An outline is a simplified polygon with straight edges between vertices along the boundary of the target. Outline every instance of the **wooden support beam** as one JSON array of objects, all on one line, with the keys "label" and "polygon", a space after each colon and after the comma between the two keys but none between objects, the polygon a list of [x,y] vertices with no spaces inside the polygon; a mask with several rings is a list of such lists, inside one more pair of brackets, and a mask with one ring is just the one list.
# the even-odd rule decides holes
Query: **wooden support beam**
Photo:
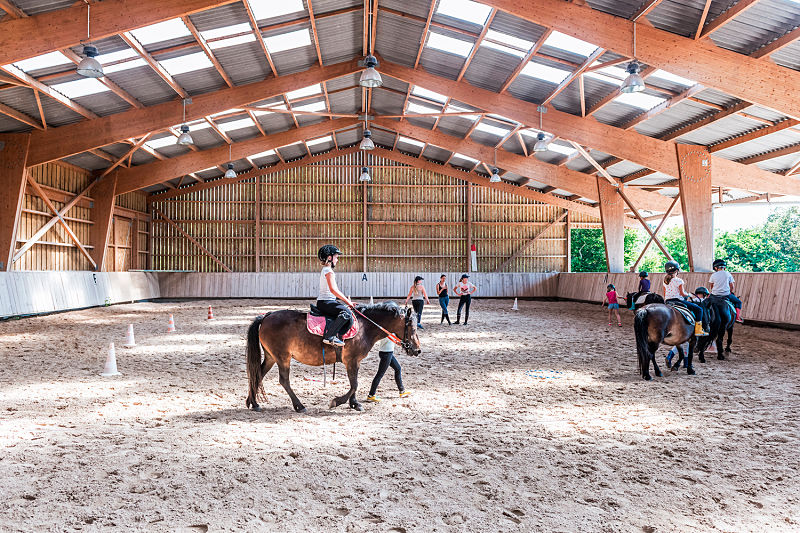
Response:
[{"label": "wooden support beam", "polygon": [[13,257],[16,246],[16,240],[25,190],[26,176],[26,161],[30,138],[29,134],[7,134],[0,134],[0,188],[3,192],[0,196],[0,271],[9,271],[13,262]]},{"label": "wooden support beam", "polygon": [[233,271],[229,268],[213,254],[204,247],[195,239],[185,231],[178,224],[174,222],[160,211],[157,207],[151,206],[153,213],[158,215],[166,222],[177,230],[182,235],[206,255],[219,265],[227,272],[231,272]]},{"label": "wooden support beam", "polygon": [[637,259],[631,267],[631,272],[635,271],[646,253],[649,247],[659,233],[663,226],[670,216],[675,206],[678,202],[680,195],[677,195],[674,199],[668,210],[664,214],[654,232],[652,232],[651,237],[644,246]]},{"label": "wooden support beam", "polygon": [[261,272],[261,261],[262,245],[261,240],[262,234],[261,211],[262,202],[261,193],[261,176],[257,175],[254,180],[255,194],[255,204],[254,209],[255,213],[254,242],[255,266],[255,272]]},{"label": "wooden support beam", "polygon": [[[5,21],[0,26],[0,64],[5,65],[53,51],[78,45],[86,39],[87,5],[80,1],[67,8],[28,17]],[[227,4],[234,3],[236,0],[171,0],[167,2],[160,0],[106,0],[91,5],[91,40],[97,41],[123,32]]]},{"label": "wooden support beam", "polygon": [[471,256],[473,243],[472,236],[472,224],[473,220],[472,209],[473,182],[466,182],[465,201],[465,246],[466,272],[473,272]]},{"label": "wooden support beam", "polygon": [[[419,45],[418,52],[416,56],[414,64],[414,68],[418,67],[422,52],[423,52],[425,42],[426,42],[433,15],[436,7],[436,2],[432,1],[430,6],[428,15],[424,26]],[[405,106],[404,104],[403,110],[405,110]],[[409,89],[410,92],[410,86]]]},{"label": "wooden support beam", "polygon": [[718,170],[712,166],[717,162],[712,160],[706,148],[701,146],[685,145],[678,144],[676,148],[680,171],[679,185],[690,268],[697,272],[710,272],[713,259],[714,247],[712,217],[712,173]]},{"label": "wooden support beam", "polygon": [[599,198],[599,209],[601,217],[608,272],[624,272],[624,223],[625,217],[622,197],[617,192],[617,188],[601,176],[596,176],[596,180]]},{"label": "wooden support beam", "polygon": [[799,39],[800,39],[800,25],[798,27],[752,53],[750,57],[759,58],[764,58],[790,45]]},{"label": "wooden support beam", "polygon": [[[728,24],[735,18],[754,6],[759,0],[738,0],[724,12],[719,15],[704,28],[702,28],[702,32],[698,32],[699,38],[706,38],[712,33],[718,30]],[[708,12],[708,6],[706,6],[705,12]]]},{"label": "wooden support beam", "polygon": [[97,271],[107,271],[105,262],[109,241],[109,237],[112,233],[115,201],[115,190],[117,182],[117,173],[112,173],[96,183],[93,192],[94,205],[91,215],[93,223],[90,234],[92,243],[94,247],[91,253]]},{"label": "wooden support beam", "polygon": [[[176,100],[140,109],[134,109],[89,121],[85,121],[32,134],[28,165],[30,166],[62,158],[130,138],[138,138],[148,132],[160,131],[182,122],[182,106]],[[193,97],[193,103],[186,108],[188,122],[233,108],[237,108],[285,93],[294,89],[337,78],[360,71],[356,60],[324,67],[314,67],[302,72],[226,89]]]},{"label": "wooden support beam", "polygon": [[565,250],[565,261],[566,263],[564,271],[568,272],[572,272],[571,265],[571,259],[572,243],[571,239],[572,221],[572,215],[570,211],[567,211],[566,225],[565,230],[566,235]]},{"label": "wooden support beam", "polygon": [[188,94],[177,82],[144,47],[132,34],[125,32],[118,36],[130,47],[139,54],[139,55],[153,70],[164,81],[183,99],[189,98]]},{"label": "wooden support beam", "polygon": [[787,119],[772,125],[756,129],[751,131],[724,141],[715,144],[708,147],[709,152],[711,153],[726,149],[752,140],[796,126],[800,121],[793,119]]},{"label": "wooden support beam", "polygon": [[[786,87],[800,87],[800,72],[786,68],[781,68],[735,52],[717,47],[707,40],[695,40],[640,24],[637,28],[637,58],[644,63],[696,81],[702,85],[720,90],[744,100],[778,110],[793,118],[800,119],[800,99],[796,99],[796,91],[787,91]],[[547,0],[485,0],[485,4],[529,21],[595,44],[624,56],[633,57],[633,22],[590,8],[570,3]],[[740,14],[742,5],[751,4],[753,0],[741,0],[732,8]],[[718,29],[719,25],[714,21],[705,27],[706,34]]]},{"label": "wooden support beam", "polygon": [[41,123],[34,118],[13,108],[2,103],[0,103],[0,113],[10,117],[22,123],[30,126],[36,129],[42,130],[46,127],[43,121]]},{"label": "wooden support beam", "polygon": [[584,63],[571,72],[550,94],[542,103],[542,105],[547,105],[573,82],[577,78],[582,78],[581,76],[585,70],[591,66],[606,50],[599,48],[587,57]]},{"label": "wooden support beam", "polygon": [[[551,34],[553,30],[547,28],[539,39],[531,48],[522,59],[521,61],[512,73],[506,80],[499,91],[502,95],[514,81],[529,62],[534,55],[538,53],[539,50],[547,39]],[[417,66],[415,63],[415,69]]]},{"label": "wooden support beam", "polygon": [[495,273],[498,273],[504,270],[509,264],[532,246],[551,228],[569,215],[569,211],[567,209],[559,216],[549,223],[536,234],[533,238],[529,240],[510,256],[500,265],[495,269]]},{"label": "wooden support beam", "polygon": [[641,114],[637,116],[620,126],[623,129],[628,130],[641,123],[665,111],[678,103],[687,99],[705,89],[702,85],[696,84],[676,95],[667,99],[663,102]]},{"label": "wooden support beam", "polygon": [[197,29],[191,20],[189,16],[183,16],[182,20],[189,30],[217,71],[223,79],[228,87],[233,87],[234,85],[230,78],[220,64],[206,40]]},{"label": "wooden support beam", "polygon": [[[47,85],[34,78],[12,64],[8,64],[0,67],[4,71],[24,83],[28,86],[52,98],[61,104],[86,118],[93,119],[99,118],[96,114],[58,92],[52,89]],[[0,43],[0,49],[2,49],[2,43]]]},{"label": "wooden support beam", "polygon": [[[659,248],[668,260],[674,260],[670,253],[657,237],[657,236],[651,229],[634,205],[627,196],[624,191],[624,187],[618,187],[617,191],[629,208],[650,236],[651,240],[654,240]],[[673,201],[674,206],[675,201]]]},{"label": "wooden support beam", "polygon": [[705,4],[696,30],[694,36],[695,41],[700,38],[711,4],[712,0],[705,0]]},{"label": "wooden support beam", "polygon": [[752,164],[768,160],[787,155],[795,154],[800,152],[800,143],[759,154],[736,160],[736,162],[743,164]]}]

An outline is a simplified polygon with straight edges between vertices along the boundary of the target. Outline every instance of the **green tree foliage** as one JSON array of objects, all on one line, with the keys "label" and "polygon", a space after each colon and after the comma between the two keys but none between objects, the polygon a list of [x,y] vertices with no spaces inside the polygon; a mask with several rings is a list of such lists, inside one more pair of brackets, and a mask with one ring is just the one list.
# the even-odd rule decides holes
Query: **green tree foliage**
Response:
[{"label": "green tree foliage", "polygon": [[[800,272],[800,207],[786,209],[779,209],[772,213],[763,225],[731,232],[719,232],[715,238],[715,257],[728,260],[728,269],[733,271],[774,272]],[[606,267],[603,238],[601,229],[573,229],[572,234],[572,269],[576,272],[605,272]],[[688,269],[688,255],[683,226],[676,226],[664,230],[658,237],[673,257],[684,269]],[[625,229],[625,266],[632,265],[650,236],[643,230]],[[662,271],[666,258],[655,244],[651,244],[637,270]]]}]

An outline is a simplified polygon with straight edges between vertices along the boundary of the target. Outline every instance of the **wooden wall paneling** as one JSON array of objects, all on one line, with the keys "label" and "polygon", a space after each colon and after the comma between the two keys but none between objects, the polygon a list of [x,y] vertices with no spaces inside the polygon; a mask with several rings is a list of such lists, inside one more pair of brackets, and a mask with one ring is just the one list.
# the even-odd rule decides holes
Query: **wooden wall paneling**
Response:
[{"label": "wooden wall paneling", "polygon": [[597,175],[598,196],[600,200],[599,204],[601,216],[608,272],[624,272],[624,201],[617,192],[617,188],[609,183],[604,177]]},{"label": "wooden wall paneling", "polygon": [[0,197],[0,271],[9,271],[12,267],[12,259],[16,246],[16,239],[21,216],[21,211],[26,182],[26,166],[30,134],[0,134],[0,189],[3,193]]},{"label": "wooden wall paneling", "polygon": [[690,267],[693,271],[710,272],[713,260],[714,246],[711,200],[712,188],[712,172],[711,159],[707,148],[694,145],[677,144],[676,148],[679,165],[679,184],[681,204],[684,221]]}]

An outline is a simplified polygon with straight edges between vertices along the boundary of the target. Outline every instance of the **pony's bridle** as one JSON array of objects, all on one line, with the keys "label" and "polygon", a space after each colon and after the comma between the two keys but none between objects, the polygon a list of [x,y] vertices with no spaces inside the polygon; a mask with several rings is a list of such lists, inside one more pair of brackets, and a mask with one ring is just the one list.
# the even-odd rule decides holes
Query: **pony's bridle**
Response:
[{"label": "pony's bridle", "polygon": [[408,355],[412,355],[412,347],[409,338],[409,331],[413,318],[413,317],[407,315],[404,319],[404,332],[401,347],[405,350]]}]

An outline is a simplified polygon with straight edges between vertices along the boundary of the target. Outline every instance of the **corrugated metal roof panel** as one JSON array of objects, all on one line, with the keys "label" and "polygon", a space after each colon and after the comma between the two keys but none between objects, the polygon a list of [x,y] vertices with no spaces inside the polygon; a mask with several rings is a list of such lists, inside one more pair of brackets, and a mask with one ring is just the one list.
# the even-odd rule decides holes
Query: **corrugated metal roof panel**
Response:
[{"label": "corrugated metal roof panel", "polygon": [[529,102],[540,103],[558,86],[552,83],[525,75],[519,75],[508,88],[508,93],[515,97]]},{"label": "corrugated metal roof panel", "polygon": [[267,134],[270,134],[288,130],[290,128],[294,125],[291,115],[284,113],[271,113],[257,116],[258,121]]},{"label": "corrugated metal roof panel", "polygon": [[142,66],[131,69],[112,73],[106,76],[140,102],[146,106],[153,106],[174,99],[178,97],[174,90],[158,75],[148,66]]},{"label": "corrugated metal roof panel", "polygon": [[[318,17],[319,15],[352,7],[361,7],[363,8],[364,4],[363,0],[314,0],[312,4],[314,13]],[[363,9],[358,11],[360,17],[363,18]],[[380,5],[384,5],[383,1]]]},{"label": "corrugated metal roof panel", "polygon": [[587,3],[594,9],[622,17],[627,19],[631,17],[642,4],[642,0],[587,0]]},{"label": "corrugated metal roof panel", "polygon": [[298,115],[296,118],[298,123],[300,127],[306,126],[318,123],[329,119],[327,117],[310,115]]},{"label": "corrugated metal roof panel", "polygon": [[214,55],[234,85],[241,85],[265,79],[272,71],[260,44],[256,41],[214,50]]},{"label": "corrugated metal roof panel", "polygon": [[[337,92],[329,95],[329,99],[331,110],[336,113],[360,113],[361,109],[361,92],[360,87]],[[378,100],[382,100],[385,96],[393,94],[385,91],[377,92],[373,92],[373,108]]]},{"label": "corrugated metal roof panel", "polygon": [[501,11],[498,11],[490,25],[490,29],[499,32],[532,42],[537,42],[547,29],[544,27]]},{"label": "corrugated metal roof panel", "polygon": [[384,75],[382,76],[383,82],[383,87],[393,90],[399,91],[403,93],[407,92],[409,88],[409,84],[401,80],[396,79],[389,76]]},{"label": "corrugated metal roof panel", "polygon": [[273,63],[278,71],[279,75],[284,75],[296,73],[306,70],[318,62],[315,48],[313,44],[306,46],[272,54]]},{"label": "corrugated metal roof panel", "polygon": [[771,60],[777,64],[783,66],[796,70],[800,70],[800,39],[778,51],[770,55]]},{"label": "corrugated metal roof panel", "polygon": [[435,49],[426,46],[423,51],[420,62],[420,66],[430,73],[453,80],[455,80],[464,64],[465,58],[460,56]]},{"label": "corrugated metal roof panel", "polygon": [[433,145],[429,145],[424,149],[423,157],[442,163],[448,159],[451,153],[450,151],[441,148]]},{"label": "corrugated metal roof panel", "polygon": [[[388,114],[393,115],[398,114],[402,114],[403,110],[403,104],[405,100],[404,96],[397,93],[386,91],[373,91],[372,102],[372,112],[385,115]],[[360,91],[355,90],[355,107],[360,113]]]},{"label": "corrugated metal roof panel", "polygon": [[787,119],[789,117],[777,111],[756,105],[753,105],[746,110],[746,113],[772,122],[778,122]]},{"label": "corrugated metal roof panel", "polygon": [[415,126],[420,127],[427,129],[431,129],[435,121],[435,117],[416,117],[414,118],[407,118],[408,122]]},{"label": "corrugated metal roof panel", "polygon": [[13,4],[30,16],[43,13],[66,8],[71,6],[74,2],[67,0],[14,0]]},{"label": "corrugated metal roof panel", "polygon": [[284,160],[292,160],[300,158],[308,154],[305,146],[301,143],[297,143],[286,147],[282,147],[278,150]]},{"label": "corrugated metal roof panel", "polygon": [[260,131],[254,126],[250,126],[252,127],[243,128],[226,132],[226,133],[233,142],[239,142],[261,136]]},{"label": "corrugated metal roof panel", "polygon": [[34,129],[26,124],[25,124],[5,115],[0,112],[0,132],[7,133],[19,133],[28,132]]},{"label": "corrugated metal roof panel", "polygon": [[686,143],[695,144],[710,145],[728,138],[745,133],[759,126],[759,123],[747,118],[736,115],[729,115],[710,124],[681,136],[675,140]]},{"label": "corrugated metal roof panel", "polygon": [[593,114],[594,118],[603,123],[616,126],[623,124],[631,120],[643,112],[641,109],[614,101],[612,101],[597,111]]},{"label": "corrugated metal roof panel", "polygon": [[568,86],[551,101],[552,104],[557,110],[577,115],[581,115],[581,104],[579,84],[575,81],[574,81]]},{"label": "corrugated metal roof panel", "polygon": [[438,129],[445,133],[459,138],[463,138],[472,126],[474,122],[463,117],[442,117],[438,124]]},{"label": "corrugated metal roof panel", "polygon": [[241,2],[235,2],[192,14],[188,17],[199,31],[203,32],[242,23],[249,23],[249,19],[246,8]]},{"label": "corrugated metal roof panel", "polygon": [[164,156],[169,158],[173,158],[178,156],[187,154],[192,151],[187,147],[175,144],[169,144],[158,149],[157,152]]},{"label": "corrugated metal roof panel", "polygon": [[[38,119],[39,114],[33,94],[30,89],[22,87],[14,87],[0,91],[0,102],[9,106],[34,118]],[[55,127],[78,122],[85,120],[83,116],[65,106],[52,98],[42,96],[41,101],[46,121],[48,126]]]},{"label": "corrugated metal roof panel", "polygon": [[[431,6],[431,1],[437,1],[435,0],[380,0],[380,7],[383,7],[402,12],[426,19],[429,13]],[[380,10],[378,18],[379,22],[384,15],[384,14],[389,15],[390,14]]]},{"label": "corrugated metal roof panel", "polygon": [[698,103],[689,100],[685,100],[676,104],[664,111],[642,122],[635,126],[635,130],[640,133],[653,137],[658,137],[675,130],[683,126],[697,121],[709,115],[710,112],[708,107]]},{"label": "corrugated metal roof panel", "polygon": [[336,132],[336,141],[340,147],[352,145],[361,141],[362,135],[359,129],[354,128],[348,130],[340,131]]},{"label": "corrugated metal roof panel", "polygon": [[[375,143],[380,146],[387,146],[391,147],[393,145],[395,138],[395,134],[382,129],[376,129],[372,131],[373,136],[372,138]],[[358,132],[363,134],[363,129],[359,128]]]},{"label": "corrugated metal roof panel", "polygon": [[[797,26],[800,20],[800,4],[781,0],[760,0],[747,10],[736,17],[726,25],[711,34],[710,38],[718,46],[748,55],[762,46]],[[709,16],[708,21],[714,22]]]},{"label": "corrugated metal roof panel", "polygon": [[335,149],[335,146],[331,139],[331,141],[327,141],[323,143],[315,144],[309,147],[312,155],[315,155]]},{"label": "corrugated metal roof panel", "polygon": [[89,170],[100,170],[108,167],[109,162],[88,152],[83,153],[68,157],[62,159],[64,161],[82,168]]},{"label": "corrugated metal roof panel", "polygon": [[657,28],[687,37],[692,37],[697,29],[705,4],[704,0],[682,0],[678,1],[670,0],[665,0],[656,7],[647,15],[647,19]]},{"label": "corrugated metal roof panel", "polygon": [[506,80],[513,72],[520,62],[520,58],[515,56],[489,47],[481,46],[478,50],[470,63],[464,77],[470,84],[495,92],[499,92]]},{"label": "corrugated metal roof panel", "polygon": [[306,17],[308,16],[307,5],[307,1],[303,0],[303,9],[304,10],[275,17],[259,18],[258,20],[260,26],[269,25],[273,25],[285,22],[292,21],[304,16]]},{"label": "corrugated metal roof panel", "polygon": [[323,63],[327,65],[349,60],[362,55],[363,17],[362,12],[351,12],[321,19],[316,22],[318,36]]},{"label": "corrugated metal roof panel", "polygon": [[[715,152],[715,155],[729,159],[736,160],[762,154],[766,154],[772,151],[787,147],[796,146],[800,141],[800,135],[793,134],[788,130],[762,137]],[[800,157],[799,153],[794,157]]]},{"label": "corrugated metal roof panel", "polygon": [[86,108],[100,116],[105,116],[125,111],[132,108],[127,102],[110,90],[83,97],[74,98],[73,102]]},{"label": "corrugated metal roof panel", "polygon": [[420,45],[423,38],[424,23],[402,18],[391,13],[381,12],[378,18],[377,25],[376,43],[375,47],[377,52],[387,60],[406,66],[413,67],[415,62]]},{"label": "corrugated metal roof panel", "polygon": [[211,67],[173,76],[176,83],[186,91],[189,95],[196,95],[219,90],[227,86],[218,72],[215,68]]},{"label": "corrugated metal roof panel", "polygon": [[775,158],[757,163],[755,164],[760,168],[772,172],[779,172],[790,168],[800,160],[800,152],[796,152],[796,153]]},{"label": "corrugated metal roof panel", "polygon": [[730,95],[714,89],[706,89],[695,95],[697,99],[709,102],[713,104],[729,107],[739,102],[740,100]]},{"label": "corrugated metal roof panel", "polygon": [[502,139],[502,137],[486,132],[475,130],[470,137],[472,141],[476,142],[485,146],[493,147],[497,145]]}]

